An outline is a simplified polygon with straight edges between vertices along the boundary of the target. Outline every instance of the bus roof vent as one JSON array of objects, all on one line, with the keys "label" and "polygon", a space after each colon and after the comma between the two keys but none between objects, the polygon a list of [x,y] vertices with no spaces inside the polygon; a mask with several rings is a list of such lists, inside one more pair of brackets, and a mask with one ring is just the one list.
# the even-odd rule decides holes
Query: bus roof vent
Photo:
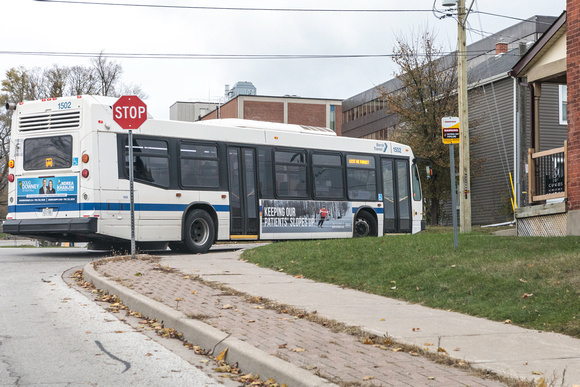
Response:
[{"label": "bus roof vent", "polygon": [[308,126],[301,125],[302,131],[300,132],[305,133],[310,133],[310,132],[318,134],[323,134],[336,135],[336,134],[332,129],[324,127],[320,127]]},{"label": "bus roof vent", "polygon": [[19,130],[22,131],[45,130],[56,129],[68,129],[80,127],[80,110],[69,110],[65,111],[61,111],[41,113],[24,116],[19,117]]},{"label": "bus roof vent", "polygon": [[201,122],[205,124],[220,126],[226,126],[242,128],[267,130],[313,134],[336,136],[336,134],[331,128],[309,126],[293,124],[288,124],[251,120],[226,118],[228,119],[214,119]]}]

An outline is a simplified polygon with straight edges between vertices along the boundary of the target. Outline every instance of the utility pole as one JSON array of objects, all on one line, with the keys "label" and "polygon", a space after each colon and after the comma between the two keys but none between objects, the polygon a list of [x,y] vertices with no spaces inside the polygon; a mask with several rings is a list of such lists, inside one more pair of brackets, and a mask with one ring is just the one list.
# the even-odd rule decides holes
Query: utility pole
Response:
[{"label": "utility pole", "polygon": [[460,202],[460,231],[463,233],[471,231],[471,205],[470,182],[470,161],[468,111],[467,68],[466,29],[466,24],[468,13],[465,6],[465,0],[458,0],[458,44],[457,48],[458,62],[458,91],[459,109],[460,131],[461,142],[459,146],[459,182]]}]

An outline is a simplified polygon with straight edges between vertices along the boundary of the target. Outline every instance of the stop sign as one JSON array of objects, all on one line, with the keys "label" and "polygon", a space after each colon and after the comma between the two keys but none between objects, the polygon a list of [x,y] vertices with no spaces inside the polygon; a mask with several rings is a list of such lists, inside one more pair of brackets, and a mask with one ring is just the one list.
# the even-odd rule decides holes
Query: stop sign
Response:
[{"label": "stop sign", "polygon": [[147,108],[144,102],[138,96],[122,96],[117,100],[113,106],[113,118],[116,123],[124,129],[137,129],[147,120]]}]

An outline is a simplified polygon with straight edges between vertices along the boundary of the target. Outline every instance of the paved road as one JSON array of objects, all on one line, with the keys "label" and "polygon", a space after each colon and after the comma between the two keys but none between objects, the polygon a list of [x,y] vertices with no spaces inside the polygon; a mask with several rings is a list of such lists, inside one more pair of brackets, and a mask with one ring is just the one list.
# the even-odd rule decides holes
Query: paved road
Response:
[{"label": "paved road", "polygon": [[122,385],[173,386],[213,386],[218,384],[191,364],[151,339],[127,325],[66,284],[61,277],[62,273],[71,267],[80,266],[104,255],[88,252],[84,249],[70,249],[0,248],[0,386],[48,385],[53,386],[117,386]]}]

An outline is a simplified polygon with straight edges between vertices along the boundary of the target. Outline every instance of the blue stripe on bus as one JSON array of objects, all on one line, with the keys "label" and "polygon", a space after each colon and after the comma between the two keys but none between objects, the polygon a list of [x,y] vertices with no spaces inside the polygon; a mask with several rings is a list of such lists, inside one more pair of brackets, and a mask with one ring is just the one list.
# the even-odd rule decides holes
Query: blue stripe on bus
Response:
[{"label": "blue stripe on bus", "polygon": [[[384,209],[381,207],[379,208],[371,208],[378,214],[382,214],[384,213]],[[361,208],[359,207],[352,207],[352,213],[355,214]]]},{"label": "blue stripe on bus", "polygon": [[[97,202],[93,203],[79,203],[51,205],[25,205],[21,204],[8,206],[8,213],[23,213],[36,212],[40,211],[44,208],[58,208],[58,211],[130,211],[130,203],[100,203]],[[165,204],[143,203],[135,203],[135,211],[144,211],[161,212],[165,211],[170,212],[183,212],[187,207],[187,205],[181,204]],[[213,208],[218,212],[229,212],[229,205],[214,205]]]}]

